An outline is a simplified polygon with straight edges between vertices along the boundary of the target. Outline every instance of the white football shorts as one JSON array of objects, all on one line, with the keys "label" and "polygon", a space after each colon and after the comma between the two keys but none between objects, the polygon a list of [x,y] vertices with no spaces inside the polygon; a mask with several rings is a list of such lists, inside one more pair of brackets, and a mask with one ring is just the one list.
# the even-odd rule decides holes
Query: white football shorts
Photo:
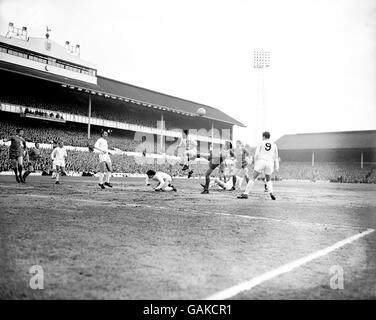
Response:
[{"label": "white football shorts", "polygon": [[254,167],[254,171],[260,173],[264,172],[266,175],[270,175],[273,173],[274,169],[274,162],[271,160],[257,160]]},{"label": "white football shorts", "polygon": [[65,166],[65,161],[63,160],[54,160],[54,166],[66,167]]},{"label": "white football shorts", "polygon": [[187,150],[185,151],[185,155],[191,158],[192,157],[196,157],[197,155],[197,149],[195,148],[193,149]]},{"label": "white football shorts", "polygon": [[99,154],[99,161],[102,162],[107,162],[111,163],[111,159],[108,153],[104,154]]}]

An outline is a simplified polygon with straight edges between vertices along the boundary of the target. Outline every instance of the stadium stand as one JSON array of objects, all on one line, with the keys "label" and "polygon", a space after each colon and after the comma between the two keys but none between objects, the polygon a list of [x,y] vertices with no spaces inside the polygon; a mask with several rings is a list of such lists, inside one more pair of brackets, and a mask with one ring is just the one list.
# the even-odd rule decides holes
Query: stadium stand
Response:
[{"label": "stadium stand", "polygon": [[365,131],[331,132],[317,133],[295,134],[285,135],[276,141],[282,161],[278,177],[282,179],[293,179],[317,181],[318,180],[325,180],[335,182],[370,183],[375,183],[376,145],[376,130],[368,130]]},{"label": "stadium stand", "polygon": [[[58,126],[54,123],[28,120],[29,121],[17,122],[11,120],[15,117],[4,116],[0,122],[0,139],[4,139],[14,134],[17,128],[21,126],[25,132],[25,139],[30,142],[36,142],[49,144],[54,140],[62,140],[66,146],[87,147],[89,142],[86,130],[81,126],[69,124]],[[113,147],[118,148],[124,151],[135,151],[136,146],[141,142],[134,140],[134,133],[129,131],[113,130],[109,138],[109,145]],[[94,128],[90,141],[94,141],[100,137],[100,128]]]},{"label": "stadium stand", "polygon": [[[226,140],[232,140],[232,130],[234,125],[245,127],[242,123],[232,118],[218,109],[205,105],[100,76],[95,65],[67,52],[64,47],[42,38],[27,37],[27,42],[7,36],[0,36],[0,77],[4,79],[0,93],[0,140],[13,135],[17,127],[24,127],[26,141],[50,144],[52,140],[62,140],[66,146],[77,147],[86,147],[99,138],[101,129],[110,129],[109,146],[130,152],[135,151],[141,142],[142,135],[151,134],[153,143],[152,153],[164,152],[157,148],[164,144],[167,148],[180,140],[170,132],[165,136],[157,122],[163,119],[166,130],[179,129],[201,129],[206,132],[212,129],[226,130],[230,133],[220,141],[211,140],[215,143],[222,143]],[[280,172],[275,178],[280,179],[328,180],[338,182],[376,182],[376,131],[351,132],[287,135],[276,141],[282,161]],[[97,171],[97,155],[86,151],[68,150],[67,170],[81,172]],[[112,156],[115,172],[132,173],[143,173],[150,168],[150,164],[143,164],[131,157],[116,154]],[[35,167],[36,170],[51,170],[50,149],[42,149],[42,156]],[[179,165],[161,164],[155,162],[152,168],[168,172],[175,176],[183,174]],[[8,147],[0,145],[0,171],[9,170]],[[203,163],[196,166],[195,175],[201,175],[207,170],[207,164]],[[198,150],[204,149],[209,140],[201,139],[198,143]],[[91,132],[88,140],[89,106],[91,111]],[[204,113],[197,114],[197,109],[204,109]],[[160,143],[160,137],[166,139],[165,144]]]}]

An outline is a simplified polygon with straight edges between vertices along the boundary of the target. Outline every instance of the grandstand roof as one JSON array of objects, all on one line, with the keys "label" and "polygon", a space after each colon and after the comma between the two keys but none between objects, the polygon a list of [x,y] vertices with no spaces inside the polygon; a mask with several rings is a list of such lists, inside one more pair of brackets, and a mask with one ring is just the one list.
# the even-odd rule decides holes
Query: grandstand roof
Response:
[{"label": "grandstand roof", "polygon": [[376,130],[368,130],[366,131],[355,131],[333,132],[314,133],[292,134],[285,135],[276,141],[279,150],[307,150],[330,149],[365,149],[376,148]]},{"label": "grandstand roof", "polygon": [[50,44],[50,50],[47,50],[45,44],[47,38],[32,37],[28,37],[28,40],[26,41],[15,38],[10,38],[0,35],[0,42],[5,43],[9,45],[14,46],[40,54],[49,56],[69,62],[77,65],[84,66],[94,69],[97,69],[96,65],[88,61],[84,60],[77,56],[70,54],[66,51],[65,47],[51,40],[48,40]]},{"label": "grandstand roof", "polygon": [[245,125],[221,111],[212,107],[161,93],[115,80],[100,76],[97,76],[98,83],[97,85],[41,71],[2,61],[0,61],[0,69],[42,79],[59,83],[63,85],[89,90],[97,93],[106,94],[114,97],[133,100],[147,104],[159,106],[168,111],[175,111],[189,114],[195,116],[198,108],[202,107],[206,109],[206,115],[203,117],[244,127]]}]

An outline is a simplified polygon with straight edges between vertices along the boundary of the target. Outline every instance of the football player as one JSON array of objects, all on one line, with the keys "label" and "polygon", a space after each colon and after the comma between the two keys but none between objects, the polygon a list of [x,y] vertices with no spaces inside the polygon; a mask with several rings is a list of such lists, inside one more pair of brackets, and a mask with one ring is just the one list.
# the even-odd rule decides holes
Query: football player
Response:
[{"label": "football player", "polygon": [[66,175],[67,175],[65,169],[67,154],[67,152],[62,141],[61,140],[58,144],[58,148],[57,146],[53,151],[52,150],[51,157],[54,162],[56,166],[56,180],[55,184],[60,184],[59,180],[60,176],[62,173]]},{"label": "football player", "polygon": [[26,179],[30,174],[30,173],[34,171],[34,165],[38,160],[40,157],[40,153],[39,144],[38,142],[35,143],[35,147],[25,151],[25,162],[27,165],[26,170],[23,176],[24,181],[26,181]]},{"label": "football player", "polygon": [[24,132],[24,130],[20,128],[16,130],[16,134],[12,136],[11,136],[7,139],[3,140],[4,143],[10,141],[11,143],[9,149],[9,158],[11,162],[11,164],[15,174],[16,180],[18,183],[20,182],[24,183],[25,182],[23,178],[22,171],[23,173],[23,158],[24,152],[27,148],[25,139],[23,138]]},{"label": "football player", "polygon": [[[100,170],[99,177],[99,181],[98,185],[99,185],[101,189],[105,189],[105,186],[112,188],[112,185],[110,184],[110,180],[112,172],[112,164],[111,159],[109,155],[109,151],[107,139],[108,139],[108,133],[107,131],[103,131],[100,138],[97,140],[93,148],[98,152],[99,152],[99,164]],[[105,178],[105,183],[104,181]]]},{"label": "football player", "polygon": [[157,181],[158,185],[153,189],[156,191],[175,191],[176,193],[177,189],[172,185],[172,178],[169,174],[159,171],[157,172],[153,170],[149,170],[147,172],[146,171],[147,177],[145,181],[146,185],[150,186],[152,181]]},{"label": "football player", "polygon": [[254,158],[255,161],[253,177],[249,181],[246,188],[245,192],[236,198],[243,199],[248,199],[248,196],[250,193],[254,183],[260,174],[264,171],[266,181],[267,189],[269,193],[272,200],[277,200],[273,192],[273,185],[271,179],[271,175],[274,168],[277,173],[279,169],[278,151],[276,144],[270,141],[270,132],[263,132],[262,137],[263,141],[257,145]]},{"label": "football player", "polygon": [[180,144],[176,147],[180,148],[184,148],[183,153],[183,166],[182,170],[184,171],[190,169],[188,173],[188,178],[192,177],[193,171],[189,166],[189,162],[190,160],[194,160],[197,156],[197,143],[189,134],[189,130],[185,129],[186,130],[183,130],[182,138]]},{"label": "football player", "polygon": [[[235,155],[232,148],[232,144],[230,141],[226,141],[226,142],[222,150],[219,151],[219,155],[216,155],[214,150],[211,147],[209,158],[209,167],[205,175],[205,185],[200,184],[204,187],[204,190],[200,193],[203,194],[208,194],[209,192],[210,177],[211,173],[227,159],[232,159],[236,156]],[[234,182],[233,181],[233,186],[235,186]]]}]

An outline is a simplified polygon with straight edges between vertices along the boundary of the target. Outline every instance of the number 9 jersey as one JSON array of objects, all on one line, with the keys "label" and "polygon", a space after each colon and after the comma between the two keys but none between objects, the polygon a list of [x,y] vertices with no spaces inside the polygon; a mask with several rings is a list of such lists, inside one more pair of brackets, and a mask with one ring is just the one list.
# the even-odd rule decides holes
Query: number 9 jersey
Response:
[{"label": "number 9 jersey", "polygon": [[278,156],[278,150],[276,144],[271,142],[267,138],[257,145],[255,153],[255,163],[254,170],[258,172],[265,172],[265,174],[270,175],[272,174],[275,164],[275,169],[277,170],[279,169]]}]

